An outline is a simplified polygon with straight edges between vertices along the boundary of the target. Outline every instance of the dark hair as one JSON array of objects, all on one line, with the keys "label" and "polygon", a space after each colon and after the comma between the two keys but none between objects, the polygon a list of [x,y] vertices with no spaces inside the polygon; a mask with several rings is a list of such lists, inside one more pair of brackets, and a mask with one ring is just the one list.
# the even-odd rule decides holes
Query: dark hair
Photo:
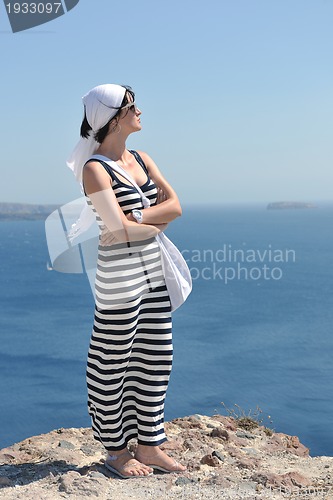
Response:
[{"label": "dark hair", "polygon": [[[135,94],[130,86],[122,85],[126,90],[124,97],[120,106],[116,114],[110,119],[108,123],[96,132],[94,137],[96,141],[101,144],[104,140],[109,130],[109,126],[112,121],[116,120],[116,127],[118,123],[121,111],[124,106],[129,103],[129,94],[134,102],[135,98]],[[81,126],[80,133],[81,137],[85,138],[89,138],[89,132],[93,129],[88,122],[86,115],[86,111],[85,110],[83,120]]]}]

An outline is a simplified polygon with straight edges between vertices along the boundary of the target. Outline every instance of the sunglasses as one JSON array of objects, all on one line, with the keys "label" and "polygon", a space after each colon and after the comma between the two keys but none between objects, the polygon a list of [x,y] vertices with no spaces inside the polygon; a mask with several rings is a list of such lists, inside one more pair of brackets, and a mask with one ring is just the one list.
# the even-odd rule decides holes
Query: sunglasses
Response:
[{"label": "sunglasses", "polygon": [[133,112],[135,113],[137,110],[138,109],[135,103],[135,101],[132,101],[130,102],[121,108],[122,110],[124,109],[128,109]]}]

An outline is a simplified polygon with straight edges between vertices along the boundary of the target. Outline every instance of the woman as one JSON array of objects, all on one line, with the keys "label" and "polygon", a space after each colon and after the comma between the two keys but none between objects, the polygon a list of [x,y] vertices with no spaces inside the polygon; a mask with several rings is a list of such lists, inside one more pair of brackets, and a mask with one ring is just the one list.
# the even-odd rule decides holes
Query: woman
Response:
[{"label": "woman", "polygon": [[[140,111],[135,103],[135,95],[130,87],[109,84],[96,87],[84,96],[85,114],[81,127],[81,141],[74,151],[69,164],[84,188],[88,203],[94,211],[101,230],[95,286],[96,303],[93,330],[89,348],[87,370],[88,406],[95,438],[102,442],[108,452],[106,467],[123,478],[148,476],[155,468],[167,472],[180,472],[186,469],[158,447],[167,439],[164,432],[164,401],[171,369],[172,357],[171,314],[170,302],[161,267],[160,252],[155,236],[177,217],[181,215],[181,207],[176,193],[162,175],[153,160],[146,153],[126,150],[126,139],[132,133],[141,130]],[[106,163],[107,159],[114,161],[130,175],[148,198],[151,206],[144,209],[140,195],[126,178],[117,173]],[[136,437],[138,444],[134,458],[127,448],[127,442]],[[91,153],[102,156],[98,159],[90,159]]]}]

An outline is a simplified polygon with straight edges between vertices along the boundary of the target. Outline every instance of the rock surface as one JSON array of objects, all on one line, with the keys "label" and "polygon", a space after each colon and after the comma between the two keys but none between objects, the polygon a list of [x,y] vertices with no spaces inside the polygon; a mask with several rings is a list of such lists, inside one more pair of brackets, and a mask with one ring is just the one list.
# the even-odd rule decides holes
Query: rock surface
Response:
[{"label": "rock surface", "polygon": [[[198,499],[270,499],[295,498],[306,499],[319,498],[329,500],[333,499],[333,457],[311,457],[308,450],[297,437],[279,433],[268,432],[265,427],[259,426],[250,431],[238,428],[237,421],[231,417],[194,415],[166,422],[166,429],[169,440],[162,447],[172,456],[187,466],[187,472],[179,474],[158,474],[145,478],[122,480],[117,478],[103,466],[105,453],[101,444],[94,440],[90,429],[59,429],[46,434],[30,438],[0,451],[0,498],[8,500],[54,500],[68,498],[75,500],[93,499],[110,500],[135,499],[139,500]],[[135,441],[130,444],[131,450],[135,451]]]}]

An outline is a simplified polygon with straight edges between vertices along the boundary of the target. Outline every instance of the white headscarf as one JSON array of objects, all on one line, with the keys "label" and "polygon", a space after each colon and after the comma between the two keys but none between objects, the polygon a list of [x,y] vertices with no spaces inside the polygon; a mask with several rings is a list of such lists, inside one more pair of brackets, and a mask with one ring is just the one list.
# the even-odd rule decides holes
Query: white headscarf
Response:
[{"label": "white headscarf", "polygon": [[[92,129],[89,133],[89,137],[80,139],[67,161],[67,165],[73,172],[77,180],[80,184],[83,193],[82,176],[83,166],[95,152],[98,148],[100,144],[95,140],[94,136],[96,132],[107,124],[116,114],[120,107],[126,92],[126,88],[122,86],[114,84],[104,84],[93,88],[87,94],[82,97],[87,120]],[[87,204],[83,209],[78,220],[73,224],[68,236],[71,241],[92,225],[95,220],[94,214]]]}]

